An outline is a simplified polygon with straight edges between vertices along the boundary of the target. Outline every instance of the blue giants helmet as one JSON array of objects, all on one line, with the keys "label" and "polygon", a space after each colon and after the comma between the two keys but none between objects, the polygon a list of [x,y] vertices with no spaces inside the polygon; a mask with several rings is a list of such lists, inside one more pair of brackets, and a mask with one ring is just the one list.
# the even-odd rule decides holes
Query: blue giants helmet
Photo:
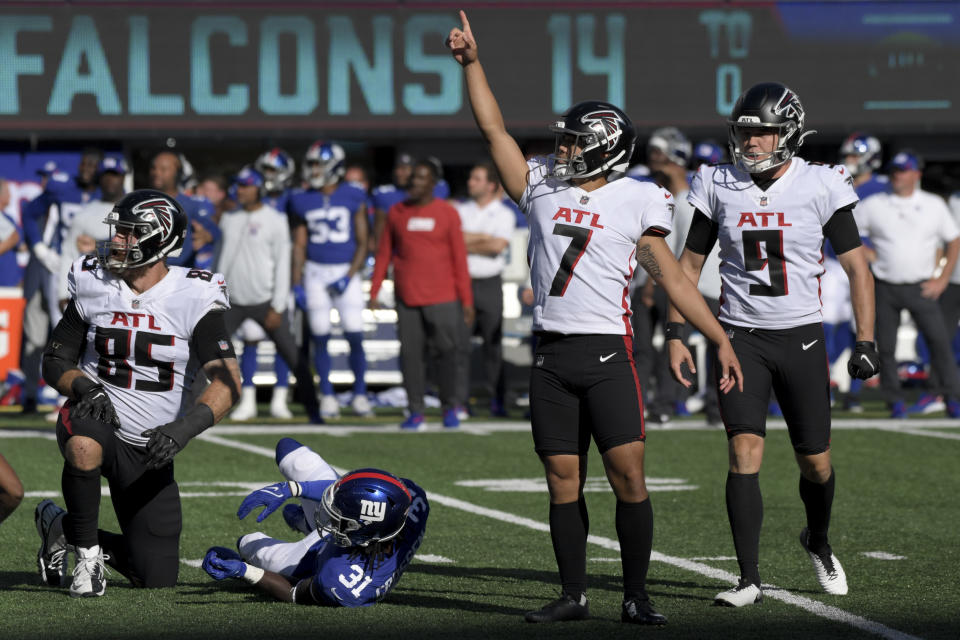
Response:
[{"label": "blue giants helmet", "polygon": [[403,529],[412,500],[410,492],[400,479],[388,472],[372,468],[364,468],[348,472],[325,490],[321,502],[321,509],[316,510],[316,525],[322,534],[329,533],[336,544],[343,547],[365,547],[392,540]]},{"label": "blue giants helmet", "polygon": [[327,185],[336,183],[344,176],[346,169],[344,149],[336,143],[325,141],[317,141],[310,146],[305,155],[302,170],[302,178],[312,189],[320,189]]},{"label": "blue giants helmet", "polygon": [[254,167],[264,178],[264,187],[268,193],[275,193],[289,187],[295,171],[295,161],[287,152],[279,148],[274,148],[263,153],[257,158]]},{"label": "blue giants helmet", "polygon": [[[861,133],[854,133],[845,139],[840,148],[840,160],[854,176],[880,169],[882,165],[881,153],[882,149],[880,141],[872,135]],[[848,162],[849,157],[852,161]]]}]

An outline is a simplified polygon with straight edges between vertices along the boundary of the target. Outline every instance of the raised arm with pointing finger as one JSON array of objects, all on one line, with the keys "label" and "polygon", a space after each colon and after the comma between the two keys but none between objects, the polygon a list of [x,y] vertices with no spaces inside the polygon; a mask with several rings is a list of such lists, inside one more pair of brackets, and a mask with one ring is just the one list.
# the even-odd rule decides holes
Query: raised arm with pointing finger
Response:
[{"label": "raised arm with pointing finger", "polygon": [[527,184],[528,167],[524,156],[516,142],[506,129],[500,108],[487,81],[484,71],[478,59],[478,46],[464,11],[459,11],[463,27],[451,29],[447,42],[455,59],[463,66],[470,104],[477,124],[489,149],[492,158],[502,179],[504,188],[513,201],[519,201]]}]

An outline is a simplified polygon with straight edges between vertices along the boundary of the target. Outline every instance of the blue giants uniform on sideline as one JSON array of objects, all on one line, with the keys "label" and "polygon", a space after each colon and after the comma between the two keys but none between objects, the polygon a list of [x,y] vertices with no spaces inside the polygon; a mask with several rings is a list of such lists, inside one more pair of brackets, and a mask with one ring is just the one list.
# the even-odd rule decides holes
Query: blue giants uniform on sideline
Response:
[{"label": "blue giants uniform on sideline", "polygon": [[[374,558],[369,559],[357,553],[355,548],[343,547],[334,544],[329,535],[325,537],[307,552],[294,577],[312,580],[309,586],[310,594],[316,603],[331,606],[358,607],[373,605],[385,598],[396,585],[422,543],[429,510],[429,505],[424,490],[409,479],[403,478],[403,482],[411,493],[412,501],[403,531],[394,541],[392,550],[384,555],[382,560]],[[298,590],[302,589],[307,585],[301,585]]]},{"label": "blue giants uniform on sideline", "polygon": [[[181,206],[188,217],[187,231],[181,255],[167,259],[167,265],[192,267],[204,270],[212,270],[222,233],[219,227],[213,218],[214,209],[209,200],[200,196],[192,196],[181,191],[175,198]],[[194,221],[199,222],[213,237],[212,242],[205,245],[198,250],[194,251],[192,242]]]},{"label": "blue giants uniform on sideline", "polygon": [[362,189],[347,183],[341,183],[331,195],[327,196],[322,191],[313,189],[295,191],[291,194],[287,212],[304,221],[307,227],[308,237],[307,257],[309,261],[324,264],[348,264],[352,261],[356,248],[356,236],[353,221],[354,214],[367,200],[367,195]]},{"label": "blue giants uniform on sideline", "polygon": [[[44,192],[25,206],[22,216],[22,224],[26,242],[31,247],[37,242],[46,241],[52,249],[58,252],[75,215],[87,203],[100,197],[99,187],[91,192],[84,191],[78,184],[74,177],[64,172],[58,171],[51,174],[46,185]],[[57,206],[59,216],[56,222],[56,233],[48,238],[42,237],[43,231],[39,226],[52,206]]]},{"label": "blue giants uniform on sideline", "polygon": [[286,189],[274,195],[264,195],[262,201],[264,204],[269,206],[281,213],[288,213],[291,190]]}]

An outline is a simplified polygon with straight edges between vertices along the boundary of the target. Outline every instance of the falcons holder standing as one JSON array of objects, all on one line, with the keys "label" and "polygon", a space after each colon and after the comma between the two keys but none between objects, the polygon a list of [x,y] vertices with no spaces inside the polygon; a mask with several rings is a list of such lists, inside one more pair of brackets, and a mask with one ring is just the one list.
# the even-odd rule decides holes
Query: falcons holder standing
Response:
[{"label": "falcons holder standing", "polygon": [[[103,221],[111,226],[111,239],[99,245],[99,255],[81,256],[72,266],[68,285],[70,301],[43,355],[43,378],[70,399],[60,411],[56,434],[64,460],[62,483],[66,512],[49,500],[42,501],[35,512],[41,541],[37,564],[44,584],[56,586],[66,585],[68,544],[77,551],[70,595],[76,597],[100,596],[105,592],[104,560],[138,587],[169,587],[177,584],[181,511],[178,487],[174,479],[173,457],[194,437],[223,417],[239,396],[239,371],[223,316],[229,305],[223,276],[205,271],[165,265],[165,257],[178,255],[183,245],[188,219],[177,202],[160,191],[142,190],[126,195]],[[101,476],[107,478],[121,534],[98,530]],[[191,386],[201,369],[210,382],[195,401]]]},{"label": "falcons holder standing", "polygon": [[[730,151],[733,164],[702,165],[693,179],[688,200],[696,208],[679,262],[689,278],[697,283],[706,257],[719,240],[723,294],[719,317],[746,372],[744,388],[719,398],[720,411],[727,432],[730,467],[726,483],[726,505],[741,573],[738,585],[715,596],[715,604],[738,607],[762,601],[758,556],[763,507],[758,478],[763,455],[768,401],[772,389],[782,409],[800,472],[799,492],[806,511],[807,523],[799,540],[814,566],[818,581],[827,594],[847,594],[846,577],[827,540],[835,483],[830,451],[830,382],[819,293],[824,239],[829,239],[849,280],[858,338],[847,368],[852,378],[866,379],[878,372],[879,360],[874,341],[874,284],[852,212],[858,200],[846,167],[809,162],[795,156],[805,136],[804,111],[797,95],[781,83],[760,83],[740,95],[728,121]],[[672,372],[687,387],[680,368],[685,361],[693,369],[691,355],[681,341],[682,327],[677,309],[669,309],[673,332],[667,332]]]},{"label": "falcons holder standing", "polygon": [[562,585],[561,597],[524,617],[532,623],[587,619],[586,574],[587,509],[582,491],[591,436],[596,442],[617,501],[616,528],[620,544],[624,584],[621,622],[663,626],[667,619],[653,609],[644,586],[653,542],[653,514],[644,480],[644,434],[642,397],[633,357],[628,285],[638,261],[679,306],[686,317],[718,346],[722,392],[727,392],[743,380],[732,347],[693,284],[685,277],[664,238],[672,229],[672,195],[653,184],[627,180],[607,182],[610,171],[625,169],[634,145],[635,131],[627,116],[614,105],[593,101],[576,104],[552,128],[556,136],[556,155],[527,162],[506,127],[477,56],[477,46],[465,14],[461,12],[462,27],[451,30],[447,44],[463,68],[473,113],[507,191],[528,217],[530,229],[528,251],[534,300],[534,329],[539,339],[530,381],[532,429],[535,448],[544,465],[550,496],[550,531]]}]

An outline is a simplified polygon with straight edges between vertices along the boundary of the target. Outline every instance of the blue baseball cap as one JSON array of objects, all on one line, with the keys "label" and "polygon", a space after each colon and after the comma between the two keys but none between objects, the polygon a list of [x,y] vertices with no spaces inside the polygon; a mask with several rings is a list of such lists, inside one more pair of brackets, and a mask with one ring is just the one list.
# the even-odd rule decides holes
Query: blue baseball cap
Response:
[{"label": "blue baseball cap", "polygon": [[129,169],[125,161],[122,157],[104,156],[98,164],[96,174],[99,176],[107,172],[111,172],[123,175],[129,174]]},{"label": "blue baseball cap", "polygon": [[240,171],[233,179],[234,185],[264,187],[264,179],[261,173],[248,166],[244,166]]},{"label": "blue baseball cap", "polygon": [[890,161],[889,166],[890,170],[915,170],[919,171],[923,169],[924,165],[922,157],[912,150],[901,150],[896,153]]},{"label": "blue baseball cap", "polygon": [[56,162],[52,160],[49,160],[36,170],[36,174],[40,176],[49,176],[56,172],[58,169]]}]

